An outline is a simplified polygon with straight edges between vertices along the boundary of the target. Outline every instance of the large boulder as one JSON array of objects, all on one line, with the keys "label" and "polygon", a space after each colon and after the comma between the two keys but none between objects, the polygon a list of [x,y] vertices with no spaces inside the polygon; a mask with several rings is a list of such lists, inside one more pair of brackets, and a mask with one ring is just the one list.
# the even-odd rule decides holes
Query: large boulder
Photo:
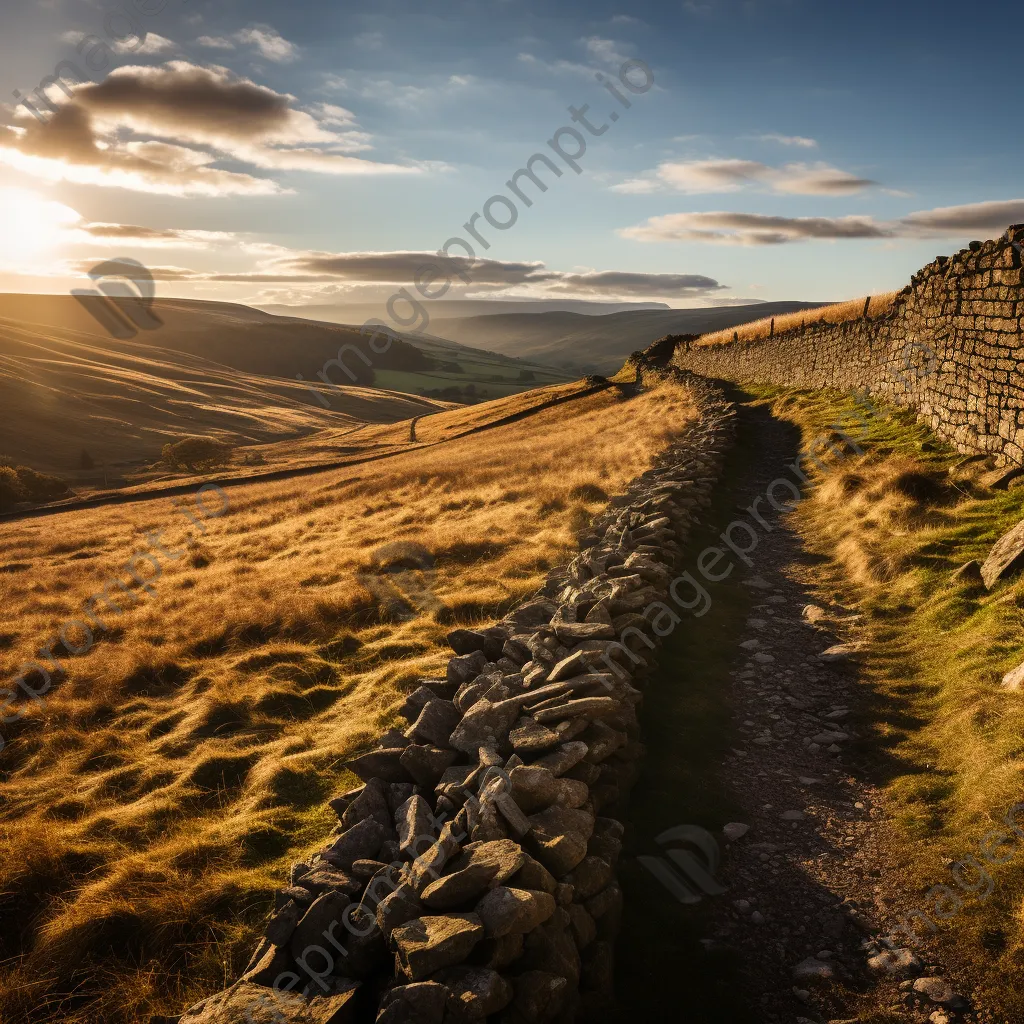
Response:
[{"label": "large boulder", "polygon": [[450,991],[437,981],[424,981],[394,987],[385,992],[380,1001],[376,1024],[442,1024]]},{"label": "large boulder", "polygon": [[421,893],[421,899],[428,908],[439,911],[456,909],[476,900],[486,890],[503,883],[522,868],[526,861],[526,856],[516,842],[506,839],[471,844],[460,856],[449,865],[449,872],[427,886]]},{"label": "large boulder", "polygon": [[483,924],[475,914],[428,916],[417,918],[395,928],[391,934],[391,945],[396,950],[397,968],[412,981],[423,980],[438,971],[462,963],[484,936]]},{"label": "large boulder", "polygon": [[519,716],[519,711],[522,704],[522,698],[513,698],[493,703],[485,699],[480,699],[470,708],[451,734],[449,741],[450,746],[465,753],[475,754],[480,747],[497,748],[507,745],[510,731]]},{"label": "large boulder", "polygon": [[375,858],[379,852],[384,841],[390,837],[390,827],[383,825],[377,818],[368,817],[360,821],[337,838],[333,845],[324,851],[324,860],[333,866],[349,870],[355,861]]},{"label": "large boulder", "polygon": [[378,749],[372,750],[349,761],[345,766],[366,782],[373,778],[379,778],[389,783],[413,781],[401,764],[402,746],[388,749]]},{"label": "large boulder", "polygon": [[561,877],[581,863],[587,855],[587,844],[594,828],[594,816],[585,811],[559,806],[553,806],[530,817],[532,829],[530,837],[534,845],[536,858],[557,877]]},{"label": "large boulder", "polygon": [[566,1001],[568,985],[566,978],[542,970],[527,970],[514,979],[514,996],[511,1008],[514,1013],[508,1018],[516,1024],[543,1024],[558,1017]]},{"label": "large boulder", "polygon": [[417,785],[429,790],[434,788],[440,781],[444,773],[460,755],[455,751],[427,744],[413,744],[404,748],[400,761],[401,765],[415,781]]},{"label": "large boulder", "polygon": [[483,923],[487,938],[498,938],[515,933],[526,934],[546,920],[555,912],[556,904],[553,896],[544,891],[530,891],[503,886],[499,886],[490,890],[476,905],[475,912]]},{"label": "large boulder", "polygon": [[288,992],[244,982],[208,998],[188,1009],[180,1019],[179,1024],[309,1024],[352,1024],[355,1020],[355,1002],[357,983],[338,979],[327,994],[306,997],[298,992]]},{"label": "large boulder", "polygon": [[482,1021],[505,1008],[513,998],[513,986],[495,970],[484,967],[461,967],[450,968],[439,973],[437,979],[449,989],[448,1005],[458,1020]]},{"label": "large boulder", "polygon": [[390,826],[391,813],[388,802],[388,784],[380,778],[371,778],[359,793],[348,805],[341,818],[344,828],[350,828],[367,818],[375,818],[386,828]]},{"label": "large boulder", "polygon": [[443,748],[448,746],[449,737],[461,719],[461,713],[452,701],[433,699],[425,704],[416,720],[405,732],[406,738],[417,743],[423,743]]},{"label": "large boulder", "polygon": [[557,804],[570,807],[581,807],[586,801],[589,794],[588,787],[582,782],[556,776],[550,769],[534,765],[519,765],[508,774],[512,785],[512,797],[523,811],[529,814]]}]

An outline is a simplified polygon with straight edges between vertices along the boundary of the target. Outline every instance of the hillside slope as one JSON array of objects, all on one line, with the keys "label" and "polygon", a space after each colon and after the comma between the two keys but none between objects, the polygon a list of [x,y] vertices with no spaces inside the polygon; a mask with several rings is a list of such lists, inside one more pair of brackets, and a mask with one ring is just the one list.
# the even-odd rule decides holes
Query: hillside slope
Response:
[{"label": "hillside slope", "polygon": [[[213,436],[239,447],[307,436],[323,429],[346,432],[368,424],[404,420],[449,407],[451,403],[510,394],[568,379],[564,372],[471,350],[448,342],[429,342],[418,348],[399,337],[383,352],[376,352],[355,328],[272,315],[238,304],[169,299],[156,301],[153,308],[164,326],[123,341],[112,337],[70,296],[12,295],[0,295],[0,405],[7,414],[0,423],[0,454],[36,469],[59,474],[74,485],[114,485],[158,457],[163,443],[186,434]],[[355,380],[331,363],[343,346],[354,346],[367,357],[365,361],[349,350],[344,361]],[[323,372],[333,384],[326,386],[317,378]]]},{"label": "hillside slope", "polygon": [[[272,441],[307,434],[325,427],[354,427],[366,422],[390,422],[446,407],[444,403],[369,388],[347,387],[328,391],[330,406],[326,409],[302,383],[227,365],[199,354],[206,344],[201,331],[176,330],[171,326],[128,341],[113,339],[81,311],[81,318],[72,315],[60,326],[0,315],[0,403],[6,414],[0,422],[0,452],[34,468],[66,475],[78,469],[83,448],[96,464],[117,472],[157,457],[164,442],[184,434],[214,435],[236,444]],[[254,354],[243,352],[249,332],[238,327],[236,362],[259,363]],[[8,312],[10,304],[0,302],[0,313]]]},{"label": "hillside slope", "polygon": [[[426,448],[308,478],[231,487],[227,505],[211,500],[190,520],[167,498],[11,523],[0,537],[0,599],[6,612],[0,669],[8,677],[112,578],[156,530],[166,554],[160,577],[98,616],[105,625],[80,656],[63,658],[66,672],[40,702],[21,702],[24,718],[4,724],[0,758],[0,837],[6,852],[0,874],[0,1018],[7,1024],[129,1024],[179,1010],[241,971],[283,871],[333,827],[321,802],[351,783],[341,764],[388,725],[418,677],[436,672],[450,654],[443,639],[452,624],[485,623],[539,586],[548,568],[566,559],[591,518],[695,419],[690,391],[667,381],[639,394],[630,386],[594,390],[571,386],[436,414],[423,423]],[[396,541],[428,554],[419,571],[387,572]]]},{"label": "hillside slope", "polygon": [[440,337],[476,347],[585,371],[604,373],[614,372],[633,351],[646,348],[652,341],[667,334],[700,334],[735,326],[764,317],[818,307],[819,303],[782,301],[748,305],[682,309],[632,310],[593,316],[573,312],[509,313],[453,319],[440,318],[431,321],[430,331]]}]

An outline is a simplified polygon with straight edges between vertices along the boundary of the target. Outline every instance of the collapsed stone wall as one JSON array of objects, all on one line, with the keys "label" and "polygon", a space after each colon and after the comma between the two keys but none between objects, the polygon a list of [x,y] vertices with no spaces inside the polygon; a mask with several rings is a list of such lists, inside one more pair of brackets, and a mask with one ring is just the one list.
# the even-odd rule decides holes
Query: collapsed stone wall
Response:
[{"label": "collapsed stone wall", "polygon": [[696,339],[668,337],[655,345],[674,342],[673,364],[713,378],[807,387],[866,390],[896,404],[912,407],[935,432],[964,452],[994,455],[999,463],[1024,464],[1024,271],[1022,267],[1024,225],[1012,226],[999,240],[973,244],[953,257],[940,257],[917,273],[886,314],[834,324],[815,324],[779,333],[764,340],[703,346]]},{"label": "collapsed stone wall", "polygon": [[[506,1024],[599,1020],[612,1004],[613,944],[623,900],[615,875],[625,827],[619,819],[643,753],[638,710],[655,663],[659,616],[685,541],[719,474],[721,455],[733,436],[732,408],[708,382],[669,369],[693,391],[701,416],[592,526],[569,565],[552,573],[540,593],[488,629],[452,631],[447,640],[454,651],[444,679],[423,679],[401,709],[409,727],[389,730],[372,749],[348,763],[365,784],[329,802],[341,821],[322,849],[295,866],[245,972],[236,984],[188,1009],[180,1018],[156,1018],[151,1024],[454,1024],[490,1020]],[[643,358],[636,361],[638,384],[651,369]]]}]

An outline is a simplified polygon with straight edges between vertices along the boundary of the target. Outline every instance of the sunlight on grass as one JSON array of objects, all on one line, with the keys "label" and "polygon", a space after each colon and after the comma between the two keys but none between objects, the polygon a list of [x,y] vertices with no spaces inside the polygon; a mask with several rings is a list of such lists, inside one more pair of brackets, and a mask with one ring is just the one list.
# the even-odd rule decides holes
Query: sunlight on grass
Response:
[{"label": "sunlight on grass", "polygon": [[[166,563],[152,595],[114,615],[88,655],[65,658],[68,673],[38,705],[25,701],[23,720],[3,726],[0,789],[5,857],[0,868],[0,910],[21,928],[0,934],[0,1019],[5,1023],[129,1024],[157,1012],[172,1013],[239,976],[288,864],[325,836],[333,825],[322,803],[353,780],[341,763],[391,723],[405,693],[446,664],[444,636],[454,623],[486,623],[540,586],[548,568],[568,558],[579,530],[693,420],[696,413],[688,390],[667,382],[633,397],[614,387],[475,434],[444,440],[552,397],[541,391],[421,420],[420,437],[436,445],[316,476],[232,488],[228,514],[205,520],[206,534],[190,546],[187,523],[166,498],[11,524],[0,541],[0,593],[6,613],[0,663],[8,679],[126,563],[147,531],[166,529],[165,545],[190,553]],[[433,567],[411,570],[433,603],[392,586],[377,570],[375,551],[396,540],[421,545],[433,555]],[[408,438],[408,423],[366,430]]]},{"label": "sunlight on grass", "polygon": [[[1008,810],[1024,798],[1024,699],[999,687],[1002,675],[1024,659],[1024,576],[1008,580],[988,592],[981,583],[953,575],[968,560],[984,560],[996,539],[1024,518],[1024,490],[993,491],[980,485],[961,455],[937,441],[905,411],[889,410],[864,432],[852,433],[865,454],[834,457],[796,516],[807,546],[824,559],[810,579],[821,595],[864,613],[863,638],[869,642],[862,678],[871,691],[870,747],[887,784],[888,808],[898,827],[887,872],[901,881],[909,906],[932,907],[923,895],[936,884],[953,885],[948,865],[977,853],[986,835],[999,828]],[[1024,1019],[1024,1000],[1014,980],[1024,962],[1024,929],[1020,911],[1024,890],[1024,857],[1019,853],[1007,863],[991,869],[996,886],[986,901],[964,895],[965,908],[941,925],[940,936],[962,965],[974,965],[971,983],[980,1001],[1010,1019]],[[800,424],[806,440],[830,433],[832,423],[853,423],[854,403],[837,393],[762,390],[778,414]]]}]

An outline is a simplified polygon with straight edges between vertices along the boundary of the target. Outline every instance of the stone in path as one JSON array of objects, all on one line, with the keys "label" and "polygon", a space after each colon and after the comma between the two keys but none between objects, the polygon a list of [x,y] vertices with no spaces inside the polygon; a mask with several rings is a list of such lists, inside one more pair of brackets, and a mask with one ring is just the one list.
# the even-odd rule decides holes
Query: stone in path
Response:
[{"label": "stone in path", "polygon": [[991,590],[997,582],[1017,573],[1024,568],[1024,520],[1000,538],[993,547],[981,568],[981,576],[986,587]]}]

